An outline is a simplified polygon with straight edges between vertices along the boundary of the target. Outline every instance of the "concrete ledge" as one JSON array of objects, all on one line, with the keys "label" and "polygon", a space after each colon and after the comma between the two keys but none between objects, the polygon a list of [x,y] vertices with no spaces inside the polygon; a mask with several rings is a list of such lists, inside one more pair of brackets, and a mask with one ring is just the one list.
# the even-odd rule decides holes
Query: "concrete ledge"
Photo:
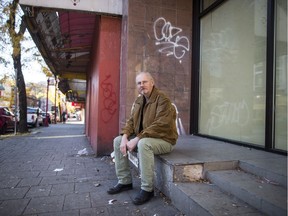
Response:
[{"label": "concrete ledge", "polygon": [[254,175],[244,172],[240,170],[229,170],[225,171],[214,171],[208,172],[208,177],[211,182],[216,185],[224,191],[237,197],[258,209],[268,215],[273,215],[277,216],[286,215],[287,211],[287,191],[282,187],[278,185],[274,185],[269,183],[262,180],[258,177]]},{"label": "concrete ledge", "polygon": [[[180,210],[187,215],[246,215],[250,214],[261,216],[268,213],[268,215],[281,215],[287,212],[287,208],[282,206],[286,203],[287,197],[287,157],[285,156],[217,141],[193,136],[181,136],[173,151],[169,154],[159,155],[155,156],[154,186],[171,199],[173,204]],[[261,193],[265,196],[248,191],[259,188],[254,182],[246,179],[243,187],[241,183],[248,173],[252,173],[260,181],[263,179],[268,182],[281,186],[281,187],[266,186]],[[277,196],[273,191],[279,194],[285,203],[280,202],[275,202],[279,199],[272,200]],[[130,161],[134,164],[138,164],[137,154],[134,154],[134,159]],[[238,175],[227,175],[222,178],[222,173],[228,173],[230,172]],[[219,172],[219,175],[214,174]]]},{"label": "concrete ledge", "polygon": [[171,193],[174,195],[171,198],[173,204],[186,215],[201,216],[205,216],[236,215],[244,215],[263,216],[263,214],[258,211],[254,208],[249,206],[244,202],[234,197],[222,193],[220,189],[216,186],[211,184],[199,183],[178,183],[171,186]]},{"label": "concrete ledge", "polygon": [[[165,180],[167,182],[196,182],[203,179],[207,179],[206,174],[208,171],[227,170],[233,170],[240,168],[246,171],[265,178],[269,180],[278,182],[287,188],[287,157],[259,150],[239,146],[227,143],[194,136],[180,136],[174,150],[171,153],[162,155],[155,156],[155,180],[160,182],[159,185]],[[138,169],[138,165],[139,163],[136,152],[129,153],[129,158],[133,165]]]},{"label": "concrete ledge", "polygon": [[[252,173],[255,175],[260,176],[268,182],[274,183],[278,183],[282,186],[286,188],[287,188],[287,174],[284,169],[288,168],[282,165],[281,167],[281,164],[285,164],[285,161],[280,161],[284,159],[280,158],[281,159],[266,160],[265,161],[265,162],[259,164],[259,161],[240,161],[239,166],[239,167],[247,172]],[[275,167],[270,169],[267,166],[271,166],[272,165]]]},{"label": "concrete ledge", "polygon": [[[173,204],[184,213],[188,215],[240,215],[244,214],[263,215],[268,213],[270,215],[281,215],[288,211],[282,204],[278,204],[271,198],[266,199],[268,193],[274,194],[273,190],[263,191],[264,197],[250,193],[243,192],[247,189],[243,188],[238,184],[245,176],[245,172],[241,170],[257,175],[259,180],[263,178],[268,182],[278,184],[287,188],[287,157],[285,156],[254,149],[234,145],[218,141],[210,140],[204,138],[191,136],[180,137],[174,150],[170,154],[160,155],[155,157],[155,187],[171,199]],[[229,180],[229,174],[226,180],[221,180],[221,173],[217,182],[213,180],[213,184],[208,183],[212,180],[211,173],[230,172],[243,173],[244,175],[239,175],[237,180]],[[287,198],[287,191],[285,199],[285,188],[274,188],[281,196],[286,203]],[[246,181],[246,185],[250,186],[257,189],[253,182]]]}]

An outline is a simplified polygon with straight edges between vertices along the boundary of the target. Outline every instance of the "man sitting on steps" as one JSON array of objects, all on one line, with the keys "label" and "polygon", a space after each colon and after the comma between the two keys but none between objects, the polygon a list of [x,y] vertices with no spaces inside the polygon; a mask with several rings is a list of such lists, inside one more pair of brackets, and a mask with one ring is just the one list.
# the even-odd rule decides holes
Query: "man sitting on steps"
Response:
[{"label": "man sitting on steps", "polygon": [[139,194],[133,199],[133,202],[136,206],[142,204],[150,200],[154,195],[153,177],[154,175],[154,155],[163,154],[171,152],[176,142],[178,137],[176,125],[176,111],[169,98],[155,87],[153,78],[149,72],[141,72],[136,77],[136,83],[139,94],[134,103],[132,108],[131,115],[122,131],[121,135],[114,139],[115,165],[116,174],[118,178],[118,184],[106,191],[110,194],[116,194],[133,188],[132,183],[132,178],[129,165],[129,160],[127,156],[127,151],[133,151],[137,149],[139,158],[139,163],[141,179],[141,189]]}]

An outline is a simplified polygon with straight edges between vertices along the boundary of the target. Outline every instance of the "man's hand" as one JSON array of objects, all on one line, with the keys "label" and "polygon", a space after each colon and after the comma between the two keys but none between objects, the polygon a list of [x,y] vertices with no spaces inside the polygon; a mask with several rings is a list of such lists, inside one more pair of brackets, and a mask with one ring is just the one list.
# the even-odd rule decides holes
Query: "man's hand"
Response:
[{"label": "man's hand", "polygon": [[129,141],[128,142],[126,145],[129,152],[133,151],[134,148],[135,150],[135,146],[136,147],[139,140],[139,139],[140,138],[136,137],[134,138]]},{"label": "man's hand", "polygon": [[125,156],[127,155],[127,147],[128,139],[126,134],[125,133],[122,137],[121,143],[120,146],[120,150],[124,157]]}]

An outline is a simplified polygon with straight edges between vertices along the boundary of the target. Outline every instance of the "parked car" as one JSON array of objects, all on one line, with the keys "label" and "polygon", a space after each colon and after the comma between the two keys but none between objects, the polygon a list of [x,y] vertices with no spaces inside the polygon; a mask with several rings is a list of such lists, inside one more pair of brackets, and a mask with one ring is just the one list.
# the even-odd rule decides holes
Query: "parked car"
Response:
[{"label": "parked car", "polygon": [[1,107],[0,105],[0,134],[4,134],[7,130],[14,130],[15,124],[15,116],[12,111],[10,111],[8,107]]},{"label": "parked car", "polygon": [[42,126],[43,124],[43,118],[42,114],[43,112],[40,108],[28,107],[27,108],[27,122],[28,126],[36,127],[38,125]]},{"label": "parked car", "polygon": [[69,116],[69,118],[77,118],[77,117],[76,113],[70,113]]}]

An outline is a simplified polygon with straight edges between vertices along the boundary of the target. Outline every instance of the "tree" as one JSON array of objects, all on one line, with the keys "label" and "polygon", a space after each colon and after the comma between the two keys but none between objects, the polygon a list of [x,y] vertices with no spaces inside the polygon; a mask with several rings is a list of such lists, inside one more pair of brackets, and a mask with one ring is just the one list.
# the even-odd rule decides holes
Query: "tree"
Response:
[{"label": "tree", "polygon": [[[52,76],[52,74],[47,67],[43,59],[34,43],[30,35],[26,28],[24,20],[25,16],[21,9],[19,5],[19,0],[0,0],[0,11],[3,13],[0,13],[0,32],[4,34],[0,38],[0,66],[7,68],[5,72],[5,76],[14,77],[18,91],[20,118],[19,128],[19,132],[23,133],[28,131],[27,124],[27,93],[26,86],[22,70],[24,69],[31,70],[31,62],[35,62],[35,59],[42,67],[42,72],[48,76]],[[0,70],[0,79],[5,78],[1,76],[1,67]],[[11,52],[10,56],[6,55]]]},{"label": "tree", "polygon": [[27,103],[26,88],[24,78],[22,71],[21,58],[21,42],[26,29],[26,26],[24,22],[24,19],[20,19],[20,23],[17,27],[16,15],[19,10],[19,0],[14,0],[11,2],[7,2],[3,1],[6,7],[3,8],[3,14],[7,15],[8,18],[6,22],[4,30],[8,32],[12,46],[12,56],[14,69],[16,77],[16,85],[18,90],[19,98],[19,111],[20,115],[19,130],[20,134],[28,131],[27,122]]}]

